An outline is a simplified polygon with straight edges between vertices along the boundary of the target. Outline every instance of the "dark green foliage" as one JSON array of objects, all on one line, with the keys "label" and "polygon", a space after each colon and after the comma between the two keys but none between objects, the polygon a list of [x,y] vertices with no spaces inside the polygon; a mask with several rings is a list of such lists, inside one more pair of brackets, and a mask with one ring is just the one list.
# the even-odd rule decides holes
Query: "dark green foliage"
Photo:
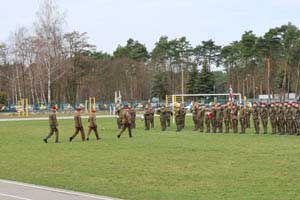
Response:
[{"label": "dark green foliage", "polygon": [[151,96],[153,97],[157,97],[161,99],[165,99],[165,98],[168,93],[168,89],[167,91],[168,86],[168,82],[167,75],[166,73],[158,73],[154,76],[152,89]]},{"label": "dark green foliage", "polygon": [[197,84],[199,76],[199,71],[196,65],[194,65],[189,73],[189,79],[187,83],[187,87],[189,95],[190,94],[197,94],[198,92],[198,88]]}]

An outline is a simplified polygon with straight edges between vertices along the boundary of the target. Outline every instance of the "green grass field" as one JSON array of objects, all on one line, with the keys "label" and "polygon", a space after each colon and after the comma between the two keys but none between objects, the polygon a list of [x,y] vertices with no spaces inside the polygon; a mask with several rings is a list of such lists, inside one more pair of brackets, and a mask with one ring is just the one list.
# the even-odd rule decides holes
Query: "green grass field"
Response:
[{"label": "green grass field", "polygon": [[90,142],[81,142],[78,136],[73,143],[68,143],[68,138],[73,132],[73,120],[60,120],[61,143],[55,145],[52,138],[49,144],[44,144],[42,138],[49,132],[47,121],[0,122],[0,178],[66,189],[134,200],[152,200],[161,199],[165,200],[182,199],[208,200],[225,199],[294,199],[300,199],[300,137],[294,136],[262,135],[255,135],[252,129],[247,130],[247,134],[243,135],[235,134],[205,134],[192,131],[192,120],[188,118],[186,128],[182,133],[176,133],[174,126],[168,131],[161,134],[157,118],[155,129],[148,132],[144,132],[142,122],[138,120],[137,129],[133,131],[134,136],[131,140],[125,133],[120,140],[116,138],[117,133],[115,119],[98,119],[103,140],[98,143],[93,135]]}]

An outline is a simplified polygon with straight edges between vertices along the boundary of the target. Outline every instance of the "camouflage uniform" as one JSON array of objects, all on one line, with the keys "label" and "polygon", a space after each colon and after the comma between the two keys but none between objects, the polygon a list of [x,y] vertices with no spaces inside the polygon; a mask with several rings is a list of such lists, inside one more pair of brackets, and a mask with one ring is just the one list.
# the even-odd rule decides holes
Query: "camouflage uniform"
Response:
[{"label": "camouflage uniform", "polygon": [[122,127],[120,114],[121,108],[119,107],[117,107],[117,109],[115,113],[117,116],[117,125],[118,129],[122,129],[120,128]]},{"label": "camouflage uniform", "polygon": [[135,109],[130,106],[129,108],[129,112],[131,116],[131,128],[134,129],[136,128],[136,113]]},{"label": "camouflage uniform", "polygon": [[235,106],[233,106],[231,110],[232,127],[234,133],[238,133],[238,108]]},{"label": "camouflage uniform", "polygon": [[205,117],[206,131],[207,133],[211,133],[210,132],[211,118],[212,116],[209,108],[206,108]]},{"label": "camouflage uniform", "polygon": [[49,120],[50,132],[47,137],[43,139],[45,143],[48,143],[47,139],[48,140],[55,132],[55,142],[58,143],[59,141],[59,132],[57,126],[58,128],[58,124],[56,114],[56,108],[52,108],[52,111],[49,116]]},{"label": "camouflage uniform", "polygon": [[194,126],[194,127],[193,131],[197,131],[199,128],[199,124],[198,113],[199,109],[198,108],[198,104],[196,103],[194,103],[192,108],[191,110],[193,118]]},{"label": "camouflage uniform", "polygon": [[169,107],[166,107],[166,116],[167,126],[170,127],[171,116],[173,116],[173,112],[171,111]]},{"label": "camouflage uniform", "polygon": [[271,104],[270,113],[269,111],[269,116],[272,128],[272,134],[276,134],[277,132],[277,123],[276,125],[277,118],[276,113],[277,115],[277,108],[273,105],[275,104]]},{"label": "camouflage uniform", "polygon": [[154,122],[155,118],[154,117],[155,111],[152,107],[150,110],[150,120],[151,128],[154,128]]},{"label": "camouflage uniform", "polygon": [[117,136],[119,139],[124,131],[125,132],[126,129],[128,129],[129,136],[130,138],[132,137],[131,126],[131,115],[129,109],[125,107],[126,108],[122,109],[121,113],[121,117],[122,129],[118,135]]},{"label": "camouflage uniform", "polygon": [[77,109],[74,115],[75,127],[75,132],[69,139],[70,142],[77,136],[80,131],[81,135],[82,141],[85,141],[85,136],[84,129],[82,123],[81,115],[80,113],[80,109]]},{"label": "camouflage uniform", "polygon": [[204,132],[204,124],[205,112],[205,108],[203,107],[199,107],[199,109],[197,115],[198,122],[199,126],[200,132]]},{"label": "camouflage uniform", "polygon": [[268,123],[269,115],[268,108],[264,106],[266,105],[264,104],[263,104],[260,112],[260,116],[264,130],[264,134],[267,134]]},{"label": "camouflage uniform", "polygon": [[97,140],[101,140],[100,139],[97,128],[96,119],[96,115],[95,111],[92,111],[90,114],[88,121],[89,123],[89,130],[87,136],[87,140],[89,140],[89,138],[91,131],[94,131],[95,135]]},{"label": "camouflage uniform", "polygon": [[184,123],[185,117],[185,111],[183,107],[181,106],[180,108],[176,110],[175,115],[175,120],[177,128],[177,130],[175,131],[179,132],[183,129],[185,124],[184,125],[185,121]]},{"label": "camouflage uniform", "polygon": [[259,119],[260,115],[260,111],[256,104],[255,103],[252,110],[252,114],[254,126],[256,134],[259,134],[260,130],[259,126],[260,122]]},{"label": "camouflage uniform", "polygon": [[145,130],[150,130],[151,116],[151,111],[147,106],[144,113],[145,126]]},{"label": "camouflage uniform", "polygon": [[223,112],[223,108],[222,108],[219,106],[216,110],[216,126],[218,130],[219,133],[223,133],[223,116],[224,118]]},{"label": "camouflage uniform", "polygon": [[296,131],[297,135],[300,135],[300,108],[298,104],[296,106],[296,110],[295,108],[296,112],[295,117]]},{"label": "camouflage uniform", "polygon": [[158,112],[156,113],[160,115],[161,131],[165,131],[167,126],[167,111],[165,107],[163,107],[157,111]]},{"label": "camouflage uniform", "polygon": [[294,122],[293,113],[294,115],[293,109],[289,104],[288,107],[286,110],[286,132],[287,134],[291,134],[292,135],[294,130],[293,129],[293,120]]},{"label": "camouflage uniform", "polygon": [[280,134],[285,134],[286,131],[285,126],[286,128],[285,123],[285,109],[281,104],[277,112],[277,120],[278,130]]},{"label": "camouflage uniform", "polygon": [[247,109],[242,106],[241,107],[239,113],[239,119],[241,127],[241,132],[239,133],[244,134],[245,132],[245,130],[247,126]]},{"label": "camouflage uniform", "polygon": [[211,120],[211,124],[213,132],[214,133],[216,133],[217,126],[216,125],[217,120],[216,119],[216,108],[214,107],[212,107],[211,112],[212,116]]},{"label": "camouflage uniform", "polygon": [[231,123],[231,109],[230,107],[226,105],[224,111],[223,110],[224,115],[225,131],[227,133],[229,133],[229,131]]},{"label": "camouflage uniform", "polygon": [[250,128],[251,127],[250,123],[251,125],[250,121],[251,117],[251,109],[249,105],[248,104],[245,110],[246,112],[246,128]]}]

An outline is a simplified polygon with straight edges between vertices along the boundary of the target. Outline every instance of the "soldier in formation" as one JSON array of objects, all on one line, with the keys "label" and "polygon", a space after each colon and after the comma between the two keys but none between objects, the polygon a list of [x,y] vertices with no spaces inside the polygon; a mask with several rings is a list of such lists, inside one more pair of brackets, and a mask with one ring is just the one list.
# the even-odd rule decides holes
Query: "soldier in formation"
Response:
[{"label": "soldier in formation", "polygon": [[124,133],[127,128],[129,135],[130,139],[132,136],[131,128],[132,122],[132,115],[130,114],[130,110],[128,106],[129,105],[125,105],[123,109],[121,111],[121,122],[122,126],[121,130],[117,136],[119,138],[121,137],[122,133]]},{"label": "soldier in formation", "polygon": [[89,124],[89,129],[86,140],[89,141],[89,137],[91,132],[94,131],[97,141],[98,140],[102,139],[99,136],[97,127],[96,118],[96,110],[92,110],[92,111],[89,116],[88,120]]},{"label": "soldier in formation", "polygon": [[74,133],[69,139],[70,142],[77,136],[80,131],[82,140],[83,141],[85,141],[85,135],[83,126],[82,122],[81,113],[81,108],[77,108],[74,115],[75,128],[75,132]]},{"label": "soldier in formation", "polygon": [[184,108],[182,104],[178,107],[177,108],[175,112],[175,116],[176,128],[177,126],[176,132],[180,132],[185,126],[185,117],[186,113]]},{"label": "soldier in formation", "polygon": [[58,143],[59,141],[59,136],[58,123],[56,115],[56,108],[57,110],[56,106],[54,106],[51,108],[51,112],[49,116],[49,120],[50,132],[47,137],[42,140],[46,143],[48,143],[48,139],[54,134],[55,134],[55,143]]}]

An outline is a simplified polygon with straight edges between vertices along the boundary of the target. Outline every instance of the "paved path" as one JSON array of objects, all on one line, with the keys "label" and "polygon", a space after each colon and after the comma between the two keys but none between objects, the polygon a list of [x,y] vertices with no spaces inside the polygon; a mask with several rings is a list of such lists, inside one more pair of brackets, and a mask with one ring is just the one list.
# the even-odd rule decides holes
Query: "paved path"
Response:
[{"label": "paved path", "polygon": [[2,180],[0,178],[0,199],[3,200],[121,200],[119,199],[102,196],[100,196],[84,193],[69,191],[60,189],[56,189],[48,187],[34,185],[16,182],[12,181]]}]

